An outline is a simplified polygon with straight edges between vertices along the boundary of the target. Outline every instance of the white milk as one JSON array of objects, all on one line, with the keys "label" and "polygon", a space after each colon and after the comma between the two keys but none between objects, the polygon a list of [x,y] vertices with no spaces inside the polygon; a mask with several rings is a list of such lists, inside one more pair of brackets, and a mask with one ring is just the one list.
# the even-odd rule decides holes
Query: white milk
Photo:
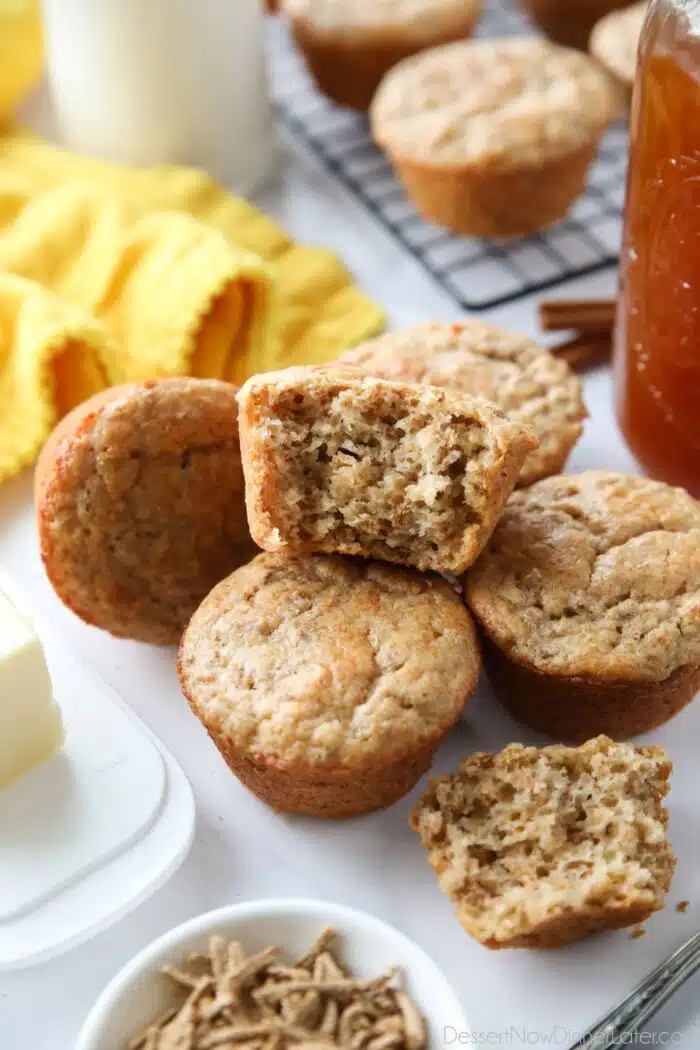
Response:
[{"label": "white milk", "polygon": [[272,156],[273,126],[265,76],[262,40],[262,0],[43,0],[49,78],[65,143],[74,149],[136,164],[177,163],[201,167],[239,193],[248,193],[265,174]]}]

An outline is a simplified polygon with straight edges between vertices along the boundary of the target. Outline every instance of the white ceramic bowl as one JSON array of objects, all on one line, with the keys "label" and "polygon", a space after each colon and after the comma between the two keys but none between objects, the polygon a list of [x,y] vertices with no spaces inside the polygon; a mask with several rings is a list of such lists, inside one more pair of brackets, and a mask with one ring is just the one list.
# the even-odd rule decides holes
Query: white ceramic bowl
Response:
[{"label": "white ceramic bowl", "polygon": [[353,973],[361,977],[375,977],[391,965],[399,964],[403,983],[428,1021],[430,1050],[436,1050],[455,1041],[454,1032],[470,1032],[464,1012],[445,978],[429,957],[403,934],[371,915],[333,904],[310,900],[271,899],[241,904],[206,913],[183,924],[152,943],[127,964],[105,989],[90,1013],[80,1034],[76,1050],[125,1050],[129,1037],[169,1007],[169,988],[157,971],[163,964],[180,962],[186,953],[206,948],[210,935],[219,933],[228,938],[241,940],[247,951],[254,953],[271,944],[278,945],[289,955],[300,954],[307,949],[323,927],[330,925],[340,933],[344,959]]}]

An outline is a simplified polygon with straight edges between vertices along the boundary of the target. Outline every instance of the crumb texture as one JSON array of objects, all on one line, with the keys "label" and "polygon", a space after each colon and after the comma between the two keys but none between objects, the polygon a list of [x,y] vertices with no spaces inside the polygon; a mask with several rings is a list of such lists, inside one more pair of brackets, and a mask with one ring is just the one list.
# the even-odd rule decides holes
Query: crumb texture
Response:
[{"label": "crumb texture", "polygon": [[538,165],[571,154],[592,143],[617,113],[620,97],[609,76],[587,55],[536,39],[506,39],[498,40],[461,41],[430,50],[401,62],[385,78],[373,103],[371,112],[373,132],[377,141],[395,155],[438,166],[490,166],[494,171],[522,165]]},{"label": "crumb texture", "polygon": [[511,659],[548,674],[661,682],[679,669],[700,665],[700,504],[684,491],[642,478],[593,470],[579,475],[551,477],[513,495],[487,549],[465,579],[466,599],[490,637]]},{"label": "crumb texture", "polygon": [[206,727],[229,740],[237,752],[306,770],[325,766],[354,768],[399,756],[440,738],[456,720],[477,682],[480,660],[473,624],[455,591],[443,580],[369,561],[332,557],[264,553],[217,586],[195,614],[184,636],[179,660],[182,689]]},{"label": "crumb texture", "polygon": [[214,584],[255,553],[246,520],[237,418],[236,387],[212,380],[174,379],[146,383],[108,403],[97,414],[66,437],[59,447],[57,463],[46,483],[38,510],[42,553],[47,572],[60,597],[81,617],[118,635],[156,643],[176,644],[192,612]]},{"label": "crumb texture", "polygon": [[580,436],[585,412],[580,381],[566,364],[528,338],[480,321],[469,321],[456,324],[427,324],[379,337],[345,353],[340,360],[388,380],[428,384],[486,398],[515,420],[530,428],[539,441],[539,447],[528,455],[518,479],[518,487],[526,486],[561,469],[570,451]]},{"label": "crumb texture", "polygon": [[662,906],[672,878],[674,862],[666,837],[667,814],[661,800],[667,794],[671,765],[661,747],[639,748],[598,737],[575,749],[558,745],[540,749],[513,744],[497,755],[479,753],[466,757],[457,774],[440,777],[413,811],[412,825],[419,834],[443,889],[456,904],[459,920],[470,934],[490,947],[554,946],[595,930],[639,923]]},{"label": "crumb texture", "polygon": [[239,395],[250,526],[256,541],[266,549],[314,550],[370,556],[422,568],[455,573],[470,564],[487,541],[503,503],[514,486],[525,455],[536,444],[529,432],[481,399],[433,387],[395,383],[331,369],[294,369],[250,380]]}]

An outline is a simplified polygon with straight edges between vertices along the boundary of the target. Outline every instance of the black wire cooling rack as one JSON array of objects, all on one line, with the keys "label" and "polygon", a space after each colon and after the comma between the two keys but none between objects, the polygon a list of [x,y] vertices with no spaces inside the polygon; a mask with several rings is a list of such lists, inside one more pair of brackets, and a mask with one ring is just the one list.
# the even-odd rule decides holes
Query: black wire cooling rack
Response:
[{"label": "black wire cooling rack", "polygon": [[[618,260],[627,151],[627,129],[621,122],[607,132],[584,194],[576,203],[567,219],[538,235],[499,243],[452,234],[420,217],[406,197],[385,155],[373,144],[365,117],[334,105],[316,90],[280,19],[271,19],[269,41],[273,98],[281,121],[321,159],[327,169],[354,194],[376,221],[388,229],[465,310],[477,311],[500,305],[576,277],[596,272]],[[487,0],[479,34],[486,36],[514,35],[532,31],[521,14],[505,0]]]}]

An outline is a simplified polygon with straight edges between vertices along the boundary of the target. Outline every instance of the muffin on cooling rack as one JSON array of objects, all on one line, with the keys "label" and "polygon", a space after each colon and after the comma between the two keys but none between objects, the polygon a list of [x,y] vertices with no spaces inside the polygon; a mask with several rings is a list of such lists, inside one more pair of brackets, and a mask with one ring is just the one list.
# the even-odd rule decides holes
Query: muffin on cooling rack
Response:
[{"label": "muffin on cooling rack", "polygon": [[591,470],[581,474],[548,478],[512,496],[487,548],[465,578],[465,599],[484,631],[486,664],[492,684],[503,703],[519,721],[557,740],[580,742],[602,732],[618,740],[649,731],[667,721],[691,701],[700,687],[700,504],[684,491],[645,478]]},{"label": "muffin on cooling rack", "polygon": [[444,579],[364,559],[264,553],[220,583],[193,616],[180,644],[179,672],[183,693],[231,769],[249,790],[278,811],[332,818],[346,817],[388,806],[404,795],[430,766],[436,748],[458,718],[477,681],[481,660],[472,620],[458,595]]},{"label": "muffin on cooling rack", "polygon": [[523,6],[533,20],[551,39],[560,44],[585,50],[587,48],[592,28],[601,18],[610,12],[628,7],[633,0],[522,0]]},{"label": "muffin on cooling rack", "polygon": [[383,75],[399,61],[426,48],[464,38],[471,34],[480,15],[482,0],[280,0],[280,7],[289,17],[294,38],[305,58],[311,73],[319,89],[337,103],[360,110],[367,110]]},{"label": "muffin on cooling rack", "polygon": [[409,197],[424,217],[457,232],[489,238],[530,234],[564,217],[584,188],[586,176],[604,130],[619,112],[620,96],[618,85],[589,56],[536,39],[503,38],[460,42],[429,50],[402,62],[385,77],[371,107],[371,124],[375,141],[386,150]]},{"label": "muffin on cooling rack", "polygon": [[636,72],[638,47],[648,6],[647,0],[643,0],[624,10],[611,12],[601,19],[595,26],[591,35],[589,48],[591,53],[622,85],[628,99],[631,95]]},{"label": "muffin on cooling rack", "polygon": [[465,321],[451,324],[431,323],[380,336],[344,353],[339,361],[356,366],[366,372],[389,380],[433,385],[487,398],[510,418],[529,427],[539,442],[539,446],[528,453],[518,478],[518,488],[561,471],[571,450],[582,433],[582,422],[586,415],[580,381],[567,365],[529,338],[480,321]]}]

